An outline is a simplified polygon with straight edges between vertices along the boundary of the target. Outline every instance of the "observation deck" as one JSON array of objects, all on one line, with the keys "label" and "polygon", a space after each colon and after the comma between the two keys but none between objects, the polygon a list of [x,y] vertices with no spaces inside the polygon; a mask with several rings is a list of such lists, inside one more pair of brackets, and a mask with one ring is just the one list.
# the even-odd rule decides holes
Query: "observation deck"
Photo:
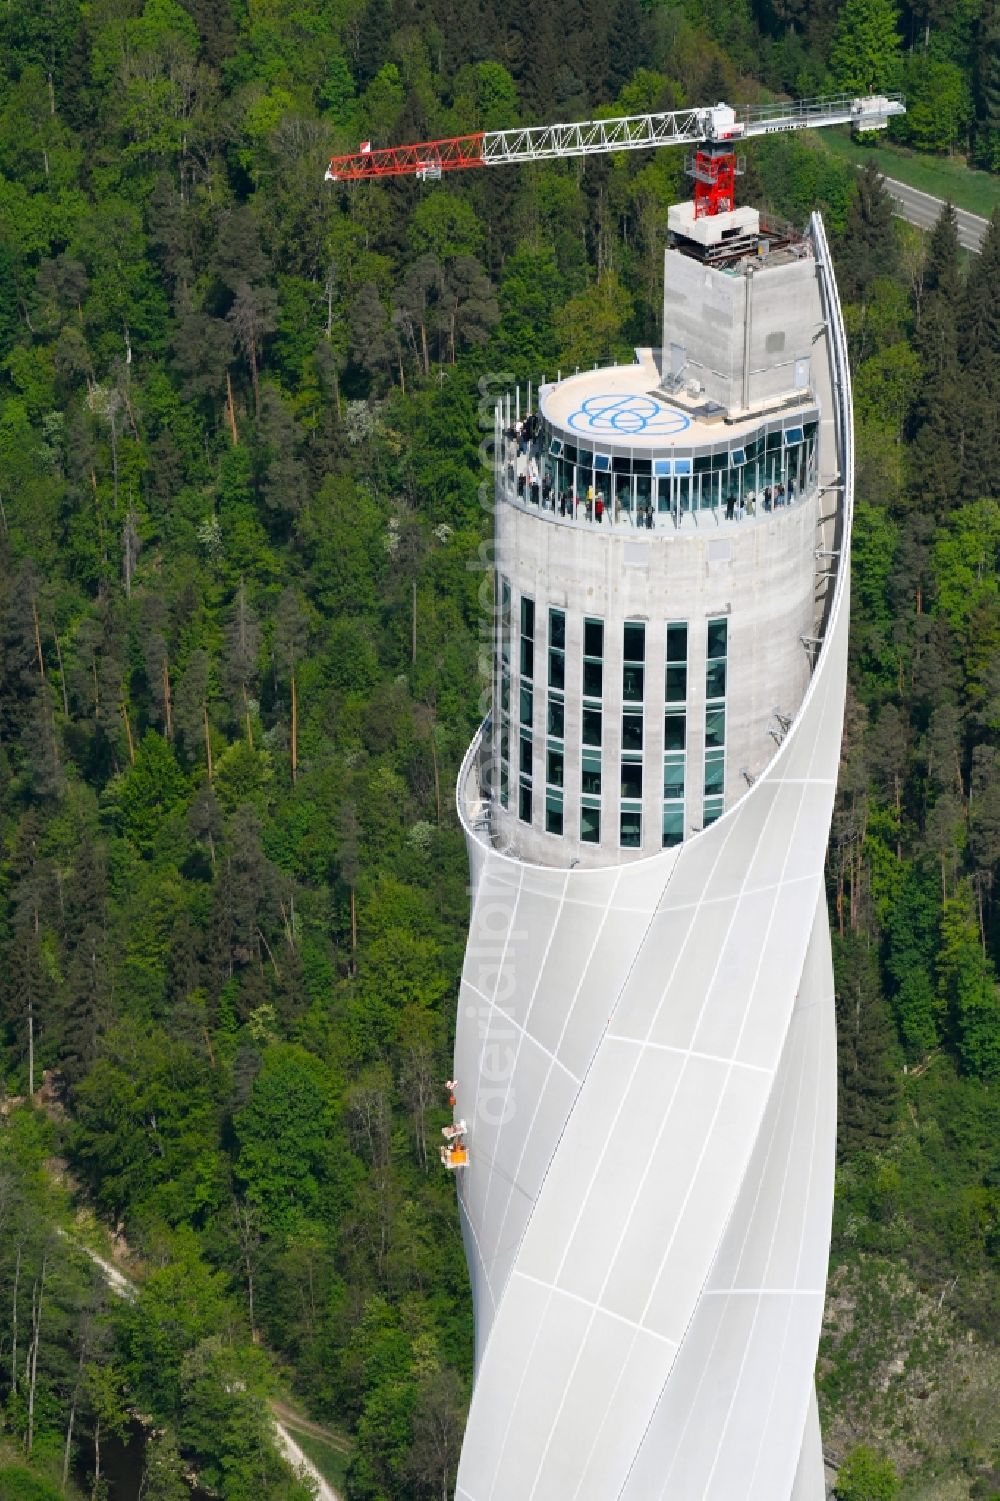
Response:
[{"label": "observation deck", "polygon": [[664,392],[660,351],[639,349],[634,364],[593,369],[538,388],[539,411],[519,420],[520,394],[501,403],[497,417],[496,473],[498,499],[559,525],[632,532],[640,539],[699,528],[728,529],[802,502],[816,489],[819,406],[808,388],[734,417],[698,391]]}]

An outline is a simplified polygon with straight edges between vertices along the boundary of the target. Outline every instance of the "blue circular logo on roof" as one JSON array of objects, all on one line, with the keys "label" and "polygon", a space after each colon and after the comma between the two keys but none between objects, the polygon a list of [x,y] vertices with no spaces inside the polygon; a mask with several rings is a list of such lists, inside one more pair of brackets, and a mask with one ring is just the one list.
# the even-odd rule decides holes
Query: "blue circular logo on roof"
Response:
[{"label": "blue circular logo on roof", "polygon": [[568,418],[569,426],[576,431],[594,437],[618,438],[635,436],[664,438],[676,436],[691,426],[690,418],[683,413],[667,407],[651,397],[638,395],[608,395],[589,396]]}]

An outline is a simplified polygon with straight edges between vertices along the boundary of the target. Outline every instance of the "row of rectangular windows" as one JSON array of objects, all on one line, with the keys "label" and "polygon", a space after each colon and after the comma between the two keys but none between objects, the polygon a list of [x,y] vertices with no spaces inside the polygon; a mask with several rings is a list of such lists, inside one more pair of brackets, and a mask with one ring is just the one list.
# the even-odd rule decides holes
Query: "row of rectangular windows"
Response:
[{"label": "row of rectangular windows", "polygon": [[[643,710],[624,706],[642,703],[644,697],[645,625],[641,622],[624,623],[620,839],[623,848],[641,845]],[[581,735],[581,840],[600,843],[601,766],[604,621],[588,617],[584,622],[583,704]],[[728,621],[723,618],[708,621],[706,684],[704,823],[713,822],[724,806],[725,706]],[[565,612],[550,608],[549,625],[545,819],[546,832],[559,835],[564,831],[563,794],[564,764]],[[532,822],[533,722],[534,718],[534,601],[523,595],[520,601],[519,818]],[[664,723],[663,843],[670,846],[683,838],[685,775],[686,709],[668,706]],[[501,611],[501,803],[507,807],[509,783],[509,727],[510,585],[503,579]],[[669,706],[687,703],[687,624],[670,622],[667,629],[665,696]]]}]

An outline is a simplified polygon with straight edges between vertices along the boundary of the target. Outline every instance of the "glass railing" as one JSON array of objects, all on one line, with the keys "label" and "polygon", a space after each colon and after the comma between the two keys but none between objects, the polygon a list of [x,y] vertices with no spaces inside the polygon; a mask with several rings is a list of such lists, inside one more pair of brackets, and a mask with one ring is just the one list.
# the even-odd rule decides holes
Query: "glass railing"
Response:
[{"label": "glass railing", "polygon": [[772,472],[765,471],[755,484],[743,473],[739,484],[730,488],[718,471],[671,482],[670,487],[644,493],[634,481],[627,491],[591,486],[581,493],[558,492],[542,472],[519,473],[517,459],[503,459],[498,466],[498,496],[506,502],[552,523],[648,537],[652,533],[675,533],[710,527],[714,530],[762,520],[769,515],[797,506],[813,496],[817,483],[810,465],[796,474],[776,466]]}]

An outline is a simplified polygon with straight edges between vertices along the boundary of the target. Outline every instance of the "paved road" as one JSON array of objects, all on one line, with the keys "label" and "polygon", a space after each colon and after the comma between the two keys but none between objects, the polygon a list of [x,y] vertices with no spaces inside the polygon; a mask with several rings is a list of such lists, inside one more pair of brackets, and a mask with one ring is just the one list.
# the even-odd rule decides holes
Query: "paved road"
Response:
[{"label": "paved road", "polygon": [[[944,201],[910,186],[898,180],[887,177],[885,181],[886,188],[894,202],[896,215],[923,229],[931,229],[939,217]],[[959,244],[970,251],[979,252],[989,221],[968,211],[956,207]]]}]

